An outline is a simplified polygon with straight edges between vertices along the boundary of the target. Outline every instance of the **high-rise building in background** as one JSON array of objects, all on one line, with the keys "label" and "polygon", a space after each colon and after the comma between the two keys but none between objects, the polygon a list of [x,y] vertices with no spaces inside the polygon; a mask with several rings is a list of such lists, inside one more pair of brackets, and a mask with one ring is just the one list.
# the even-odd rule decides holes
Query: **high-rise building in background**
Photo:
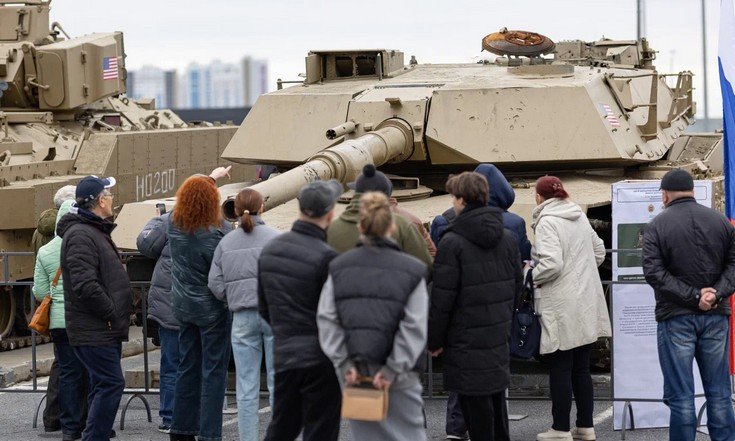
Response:
[{"label": "high-rise building in background", "polygon": [[152,66],[145,66],[140,69],[135,71],[129,71],[127,81],[127,95],[136,98],[154,98],[158,108],[168,108],[175,107],[176,101],[176,70],[165,70]]},{"label": "high-rise building in background", "polygon": [[239,63],[225,63],[215,60],[206,65],[192,63],[181,73],[177,75],[175,71],[165,71],[158,68],[146,66],[139,70],[128,72],[128,95],[134,98],[156,98],[157,107],[186,108],[231,108],[252,106],[259,95],[267,92],[267,62],[246,57]]},{"label": "high-rise building in background", "polygon": [[252,106],[261,94],[267,93],[268,69],[267,61],[263,60],[256,60],[249,57],[244,57],[241,63],[241,67],[243,74],[243,82],[244,102],[245,106]]}]

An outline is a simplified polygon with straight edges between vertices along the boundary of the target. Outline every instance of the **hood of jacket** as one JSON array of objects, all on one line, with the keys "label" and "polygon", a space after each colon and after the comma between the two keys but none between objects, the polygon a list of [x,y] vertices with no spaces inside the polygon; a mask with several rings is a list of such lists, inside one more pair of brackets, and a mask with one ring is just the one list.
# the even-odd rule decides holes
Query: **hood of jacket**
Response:
[{"label": "hood of jacket", "polygon": [[42,212],[39,218],[37,225],[37,230],[40,235],[47,237],[52,237],[54,236],[58,210],[55,208],[50,208]]},{"label": "hood of jacket", "polygon": [[471,209],[467,207],[450,224],[447,231],[452,231],[480,247],[485,249],[494,248],[499,242],[503,236],[504,230],[502,216],[502,212],[499,208],[491,207],[480,207]]},{"label": "hood of jacket", "polygon": [[63,238],[64,234],[71,226],[82,223],[90,225],[109,235],[113,231],[116,226],[114,223],[104,219],[85,209],[79,208],[75,206],[70,207],[69,212],[60,219],[57,224],[56,232],[58,236]]},{"label": "hood of jacket", "polygon": [[515,198],[515,193],[511,186],[498,168],[490,164],[480,164],[474,171],[485,176],[489,184],[489,197],[488,206],[500,208],[504,210],[508,210],[514,202]]},{"label": "hood of jacket", "polygon": [[343,213],[338,217],[345,221],[350,223],[357,224],[359,220],[359,214],[360,198],[362,195],[362,193],[358,193],[356,192],[353,196],[348,205],[345,209]]},{"label": "hood of jacket", "polygon": [[67,200],[59,207],[57,215],[56,220],[55,226],[59,224],[60,220],[67,214],[69,213],[71,208],[75,201],[71,200]]},{"label": "hood of jacket", "polygon": [[551,216],[574,221],[583,215],[581,208],[576,204],[566,199],[551,198],[534,208],[532,215],[532,227],[534,230],[540,219],[546,216]]}]

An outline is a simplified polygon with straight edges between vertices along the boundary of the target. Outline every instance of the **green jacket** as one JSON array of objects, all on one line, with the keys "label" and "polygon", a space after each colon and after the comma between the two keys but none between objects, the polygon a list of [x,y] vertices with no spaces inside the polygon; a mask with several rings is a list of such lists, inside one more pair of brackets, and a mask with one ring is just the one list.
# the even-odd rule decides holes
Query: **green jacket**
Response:
[{"label": "green jacket", "polygon": [[[62,279],[61,277],[56,287],[51,290],[51,284],[58,268],[60,264],[60,255],[62,240],[60,236],[55,236],[50,242],[43,246],[38,250],[35,264],[33,294],[40,301],[51,291],[52,303],[50,313],[50,329],[65,329],[64,293]],[[73,203],[72,199],[64,202],[58,211],[56,218],[57,223],[69,210]]]},{"label": "green jacket", "polygon": [[[333,221],[327,231],[327,243],[340,254],[355,248],[359,240],[359,232],[357,226],[359,219],[359,199],[363,194],[355,193],[347,208],[338,218]],[[403,251],[417,258],[426,264],[430,272],[432,267],[432,260],[426,243],[411,222],[405,218],[394,213],[394,221],[397,227],[394,239]]]}]

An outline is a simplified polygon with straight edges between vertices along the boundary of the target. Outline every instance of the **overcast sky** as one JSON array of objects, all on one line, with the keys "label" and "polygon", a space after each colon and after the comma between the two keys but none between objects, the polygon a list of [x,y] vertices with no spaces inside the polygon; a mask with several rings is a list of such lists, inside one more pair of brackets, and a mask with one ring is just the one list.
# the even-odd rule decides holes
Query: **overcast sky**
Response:
[{"label": "overcast sky", "polygon": [[[603,36],[616,39],[633,39],[636,35],[636,0],[528,0],[522,1],[502,0],[429,0],[417,1],[395,0],[305,2],[290,0],[253,1],[249,0],[130,0],[120,1],[98,0],[53,0],[51,21],[59,21],[71,37],[95,32],[124,31],[127,68],[134,69],[146,64],[169,68],[182,68],[193,61],[205,63],[215,59],[234,62],[247,55],[269,60],[270,90],[275,89],[275,79],[294,80],[304,69],[304,57],[310,49],[357,48],[386,48],[405,51],[407,61],[414,54],[420,62],[471,62],[479,57],[482,37],[503,27],[533,31],[544,34],[556,41],[571,39],[595,40]],[[694,72],[698,113],[703,114],[701,19],[701,0],[646,0],[646,35],[658,53],[656,64],[660,72],[690,70]],[[717,63],[717,40],[719,20],[719,0],[705,0],[707,8],[709,111],[711,117],[722,117]]]}]

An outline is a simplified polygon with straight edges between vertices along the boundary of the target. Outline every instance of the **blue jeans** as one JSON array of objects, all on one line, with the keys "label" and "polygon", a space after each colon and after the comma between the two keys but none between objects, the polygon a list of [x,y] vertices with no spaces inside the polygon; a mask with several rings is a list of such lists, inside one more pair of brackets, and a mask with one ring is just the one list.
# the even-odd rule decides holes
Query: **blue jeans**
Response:
[{"label": "blue jeans", "polygon": [[730,382],[727,356],[729,335],[728,328],[728,317],[724,315],[697,315],[693,314],[675,317],[658,323],[658,352],[664,379],[664,401],[671,410],[669,437],[670,441],[694,441],[696,434],[696,415],[694,394],[693,359],[698,364],[707,402],[707,424],[712,441],[732,441],[735,437],[735,417],[730,399]]},{"label": "blue jeans", "polygon": [[82,434],[83,441],[108,441],[111,433],[125,384],[120,362],[121,358],[121,343],[111,345],[99,346],[77,346],[73,348],[75,353],[86,369],[89,375],[88,415],[86,426]]},{"label": "blue jeans", "polygon": [[181,323],[179,334],[179,359],[174,398],[174,409],[171,428],[171,434],[194,435],[204,441],[220,441],[222,429],[222,410],[226,384],[227,369],[230,351],[230,318],[229,313],[207,327],[201,327],[188,323]]},{"label": "blue jeans", "polygon": [[69,343],[65,329],[52,329],[51,333],[54,343],[54,351],[59,371],[59,389],[58,398],[60,423],[63,435],[77,435],[82,433],[82,426],[84,393],[85,385],[84,377],[86,372],[82,363],[75,353],[73,348]]},{"label": "blue jeans", "polygon": [[273,366],[273,335],[270,325],[262,319],[256,309],[247,309],[233,313],[232,335],[231,340],[237,375],[237,397],[238,419],[240,441],[258,441],[258,415],[261,363],[263,356],[263,348],[265,348],[266,370],[270,405],[273,406],[274,371]]},{"label": "blue jeans", "polygon": [[179,351],[178,330],[172,330],[159,326],[158,330],[160,342],[160,404],[159,415],[162,420],[163,425],[170,426],[172,421],[176,378],[179,361]]}]

